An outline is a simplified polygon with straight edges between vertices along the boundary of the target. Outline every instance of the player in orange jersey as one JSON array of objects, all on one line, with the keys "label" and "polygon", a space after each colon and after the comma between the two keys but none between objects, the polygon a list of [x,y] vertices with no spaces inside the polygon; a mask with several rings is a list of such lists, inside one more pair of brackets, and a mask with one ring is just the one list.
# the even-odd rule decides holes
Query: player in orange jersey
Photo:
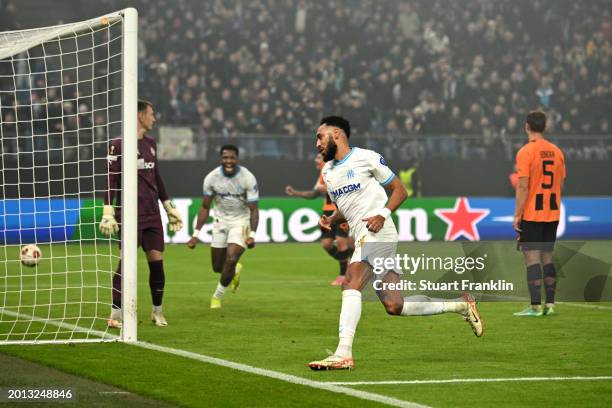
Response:
[{"label": "player in orange jersey", "polygon": [[[349,260],[354,250],[354,241],[349,235],[348,223],[344,223],[333,227],[330,231],[321,229],[321,244],[328,254],[339,261],[340,269],[340,273],[337,277],[331,284],[335,286],[341,286],[343,282]],[[329,216],[336,210],[335,204],[331,201],[321,174],[312,190],[304,191],[295,190],[292,186],[286,186],[285,191],[287,195],[311,199],[324,195],[325,197],[325,202],[323,206],[323,214]],[[316,169],[321,170],[324,164],[323,159],[321,154],[317,154],[315,158]]]},{"label": "player in orange jersey", "polygon": [[[540,316],[553,314],[554,299],[556,287],[556,272],[553,262],[553,251],[560,214],[561,193],[566,175],[564,155],[558,147],[544,138],[543,133],[546,127],[546,117],[543,112],[533,111],[527,115],[525,129],[529,141],[517,152],[516,163],[519,180],[516,190],[516,203],[513,226],[518,233],[518,247],[523,251],[527,272],[527,278],[531,301],[531,306],[520,312],[515,313],[516,316]],[[541,294],[542,280],[544,284],[546,297],[544,310],[541,306]]]}]

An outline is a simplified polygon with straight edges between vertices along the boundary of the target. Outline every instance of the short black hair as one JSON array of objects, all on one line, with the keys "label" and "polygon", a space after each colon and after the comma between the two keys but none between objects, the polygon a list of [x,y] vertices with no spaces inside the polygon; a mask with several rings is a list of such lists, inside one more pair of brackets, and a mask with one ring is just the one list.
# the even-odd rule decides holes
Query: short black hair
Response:
[{"label": "short black hair", "polygon": [[238,157],[239,155],[239,150],[237,146],[230,144],[224,144],[226,145],[222,145],[219,151],[219,154],[222,155],[224,150],[230,150],[235,152]]},{"label": "short black hair", "polygon": [[324,125],[336,127],[342,129],[346,135],[348,140],[350,137],[350,132],[351,130],[349,121],[344,118],[340,116],[335,116],[333,115],[325,117],[320,121],[320,125]]},{"label": "short black hair", "polygon": [[145,112],[147,108],[147,107],[151,107],[153,110],[153,105],[150,101],[144,100],[138,100],[138,109],[137,107],[138,113]]},{"label": "short black hair", "polygon": [[529,128],[532,132],[543,133],[546,127],[546,115],[541,111],[532,111],[527,114],[526,120],[527,125],[528,123]]}]

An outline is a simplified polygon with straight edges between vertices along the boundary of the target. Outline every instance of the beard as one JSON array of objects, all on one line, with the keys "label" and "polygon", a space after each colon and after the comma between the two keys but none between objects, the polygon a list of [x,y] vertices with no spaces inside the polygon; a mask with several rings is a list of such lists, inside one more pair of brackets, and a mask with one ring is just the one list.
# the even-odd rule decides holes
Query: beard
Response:
[{"label": "beard", "polygon": [[325,163],[334,159],[337,151],[337,147],[336,143],[332,140],[331,139],[328,143],[327,147],[323,155],[323,159]]}]

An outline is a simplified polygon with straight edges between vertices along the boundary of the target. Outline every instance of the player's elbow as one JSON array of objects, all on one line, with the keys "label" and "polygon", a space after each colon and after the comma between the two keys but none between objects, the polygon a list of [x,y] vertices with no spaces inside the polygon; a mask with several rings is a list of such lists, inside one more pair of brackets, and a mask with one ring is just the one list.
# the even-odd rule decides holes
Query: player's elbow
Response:
[{"label": "player's elbow", "polygon": [[404,202],[408,197],[408,194],[405,186],[398,181],[394,188],[394,193],[396,193],[400,204]]}]

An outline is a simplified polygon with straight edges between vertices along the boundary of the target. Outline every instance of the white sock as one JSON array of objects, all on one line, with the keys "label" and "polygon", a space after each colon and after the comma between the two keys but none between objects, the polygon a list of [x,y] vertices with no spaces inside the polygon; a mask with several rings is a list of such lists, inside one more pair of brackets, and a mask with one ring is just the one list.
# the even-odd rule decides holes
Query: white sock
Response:
[{"label": "white sock", "polygon": [[446,304],[452,302],[432,301],[432,298],[421,295],[415,295],[404,298],[404,304],[402,310],[401,315],[406,316],[419,316],[440,314],[446,312],[448,307]]},{"label": "white sock", "polygon": [[153,312],[156,313],[161,313],[162,311],[162,307],[161,305],[159,306],[153,306]]},{"label": "white sock", "polygon": [[468,304],[462,297],[454,299],[447,299],[431,298],[432,301],[438,302],[442,302],[444,305],[445,312],[452,312],[460,314],[465,314],[470,306]]},{"label": "white sock", "polygon": [[360,291],[352,289],[347,289],[342,292],[342,304],[339,322],[339,343],[335,353],[333,354],[343,357],[352,358],[352,345],[357,325],[360,319],[362,306],[362,296]]},{"label": "white sock", "polygon": [[115,320],[121,320],[122,315],[121,310],[122,309],[111,308],[111,312],[110,319]]},{"label": "white sock", "polygon": [[226,286],[221,285],[221,283],[218,283],[217,287],[213,295],[213,297],[218,298],[216,299],[221,299],[224,295],[227,288]]}]

